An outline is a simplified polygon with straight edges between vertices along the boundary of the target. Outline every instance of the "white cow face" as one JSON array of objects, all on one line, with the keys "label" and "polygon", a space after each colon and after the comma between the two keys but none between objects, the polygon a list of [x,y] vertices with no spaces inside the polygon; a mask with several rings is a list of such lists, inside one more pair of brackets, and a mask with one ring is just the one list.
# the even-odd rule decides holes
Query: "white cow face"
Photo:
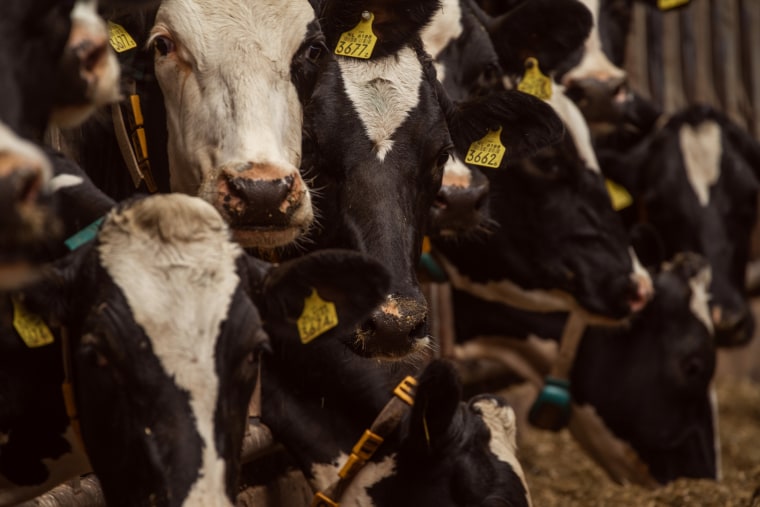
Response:
[{"label": "white cow face", "polygon": [[[164,94],[167,112],[171,185],[173,190],[198,195],[214,205],[230,224],[236,240],[246,247],[275,247],[290,243],[309,226],[313,218],[310,195],[298,171],[301,160],[302,94],[301,64],[313,64],[312,55],[320,52],[319,34],[314,35],[315,14],[307,1],[274,0],[255,2],[240,0],[167,0],[160,8],[149,40],[155,49],[156,74]],[[307,54],[306,62],[300,57]]]}]

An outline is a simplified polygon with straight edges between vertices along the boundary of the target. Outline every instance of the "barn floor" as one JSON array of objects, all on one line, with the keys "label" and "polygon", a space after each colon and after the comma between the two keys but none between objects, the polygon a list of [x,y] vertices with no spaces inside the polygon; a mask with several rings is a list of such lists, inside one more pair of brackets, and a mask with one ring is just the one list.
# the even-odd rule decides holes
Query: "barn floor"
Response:
[{"label": "barn floor", "polygon": [[[720,353],[716,376],[720,414],[719,425],[722,448],[723,481],[719,482],[704,480],[680,480],[658,490],[648,490],[635,486],[620,486],[613,483],[578,447],[567,431],[555,434],[534,429],[523,424],[519,458],[524,467],[535,507],[760,507],[760,332],[754,339],[748,347]],[[756,318],[760,319],[760,300],[754,300],[753,305]]]}]

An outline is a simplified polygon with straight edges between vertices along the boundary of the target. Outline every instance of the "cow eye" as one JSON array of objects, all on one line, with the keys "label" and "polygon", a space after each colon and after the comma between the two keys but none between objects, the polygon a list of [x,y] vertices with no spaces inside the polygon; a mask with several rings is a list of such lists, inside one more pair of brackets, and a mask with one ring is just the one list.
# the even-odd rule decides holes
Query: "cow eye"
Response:
[{"label": "cow eye", "polygon": [[316,62],[321,56],[323,52],[326,48],[323,43],[314,43],[307,48],[305,53],[306,59],[312,62]]},{"label": "cow eye", "polygon": [[175,46],[174,41],[169,38],[165,36],[157,36],[153,41],[153,46],[156,52],[162,56],[166,56],[170,53],[174,52]]},{"label": "cow eye", "polygon": [[436,167],[440,168],[444,166],[449,160],[451,156],[451,153],[449,149],[442,151],[438,156],[438,157],[436,161]]}]

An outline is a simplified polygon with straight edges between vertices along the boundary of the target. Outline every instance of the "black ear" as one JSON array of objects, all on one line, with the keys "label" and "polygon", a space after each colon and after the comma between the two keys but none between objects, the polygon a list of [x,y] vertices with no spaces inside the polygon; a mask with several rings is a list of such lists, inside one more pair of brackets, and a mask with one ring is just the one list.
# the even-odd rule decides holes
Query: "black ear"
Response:
[{"label": "black ear", "polygon": [[540,149],[555,144],[561,140],[564,134],[564,124],[550,105],[533,96],[516,90],[508,90],[457,104],[449,114],[449,124],[451,135],[460,156],[463,160],[467,159],[468,150],[473,142],[481,139],[490,131],[502,128],[500,139],[507,151],[499,168],[505,168],[507,163],[533,154]]},{"label": "black ear", "polygon": [[505,73],[520,76],[524,71],[524,62],[529,57],[535,57],[539,62],[541,70],[548,74],[561,64],[575,51],[583,45],[593,26],[593,18],[591,13],[583,4],[576,0],[532,0],[521,4],[506,14],[492,20],[487,27]]},{"label": "black ear", "polygon": [[371,13],[374,17],[372,28],[377,40],[372,57],[380,57],[395,53],[404,45],[417,39],[422,28],[429,23],[436,10],[440,8],[440,0],[327,0],[323,5],[320,22],[323,28],[328,46],[331,51],[335,48],[342,33],[352,29],[360,22],[364,11]]},{"label": "black ear", "polygon": [[434,360],[425,369],[418,381],[418,388],[409,422],[409,431],[405,447],[417,457],[421,458],[427,456],[433,455],[440,447],[448,442],[454,419],[460,404],[462,389],[455,370],[452,364],[443,360]]},{"label": "black ear", "polygon": [[380,263],[369,257],[355,252],[340,250],[322,250],[279,265],[268,265],[262,261],[252,261],[249,265],[250,282],[253,290],[252,297],[262,316],[265,328],[273,338],[280,336],[293,336],[298,334],[298,320],[304,313],[307,298],[311,297],[315,291],[320,299],[334,305],[338,325],[318,334],[326,338],[341,336],[353,331],[386,296],[390,286],[390,275]]},{"label": "black ear", "polygon": [[85,305],[81,304],[83,295],[89,292],[87,280],[94,267],[92,263],[94,254],[91,242],[72,252],[45,268],[43,275],[38,281],[23,290],[22,297],[25,305],[30,311],[43,317],[46,321],[56,324],[69,324],[77,321]]}]

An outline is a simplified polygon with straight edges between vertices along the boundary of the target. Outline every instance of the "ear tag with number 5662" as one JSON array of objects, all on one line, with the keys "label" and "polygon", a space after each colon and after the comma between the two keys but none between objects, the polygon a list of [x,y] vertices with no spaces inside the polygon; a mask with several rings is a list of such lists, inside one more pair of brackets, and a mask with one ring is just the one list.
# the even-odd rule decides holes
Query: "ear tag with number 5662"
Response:
[{"label": "ear tag with number 5662", "polygon": [[360,22],[352,29],[343,33],[340,37],[334,52],[335,54],[354,58],[366,59],[370,58],[374,49],[377,39],[372,29],[372,25],[374,18],[374,14],[364,11]]},{"label": "ear tag with number 5662", "polygon": [[474,142],[470,145],[465,161],[467,163],[492,168],[499,168],[506,151],[506,149],[502,143],[500,137],[502,130],[502,126],[497,130],[491,131],[481,139]]}]

